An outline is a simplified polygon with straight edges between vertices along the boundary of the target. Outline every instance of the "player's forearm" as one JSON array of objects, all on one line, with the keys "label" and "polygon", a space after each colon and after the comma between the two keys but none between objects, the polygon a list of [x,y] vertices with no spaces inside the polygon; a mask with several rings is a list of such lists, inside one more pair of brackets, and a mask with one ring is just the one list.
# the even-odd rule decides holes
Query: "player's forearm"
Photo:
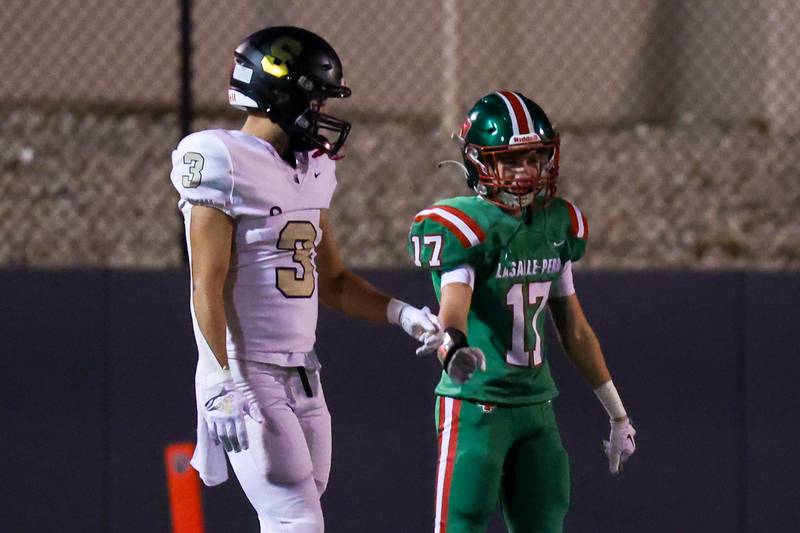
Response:
[{"label": "player's forearm", "polygon": [[606,365],[598,339],[590,327],[585,330],[571,333],[564,338],[564,347],[568,357],[576,367],[581,375],[590,385],[594,389],[609,381],[611,377]]},{"label": "player's forearm", "polygon": [[467,320],[465,316],[460,315],[455,315],[440,311],[438,317],[441,328],[444,330],[448,328],[455,328],[467,334]]},{"label": "player's forearm", "polygon": [[467,334],[467,329],[468,315],[471,303],[472,289],[469,285],[462,283],[450,283],[442,287],[441,294],[440,308],[438,317],[442,328],[446,329],[452,326]]},{"label": "player's forearm", "polygon": [[195,314],[200,331],[211,349],[220,366],[224,368],[228,366],[228,361],[226,343],[226,331],[227,325],[223,299],[221,291],[214,291],[204,287],[195,287],[192,295]]},{"label": "player's forearm", "polygon": [[320,298],[324,304],[352,316],[375,322],[387,322],[387,306],[390,300],[390,296],[378,290],[362,278],[347,270],[343,270],[340,274],[322,284],[320,290]]}]

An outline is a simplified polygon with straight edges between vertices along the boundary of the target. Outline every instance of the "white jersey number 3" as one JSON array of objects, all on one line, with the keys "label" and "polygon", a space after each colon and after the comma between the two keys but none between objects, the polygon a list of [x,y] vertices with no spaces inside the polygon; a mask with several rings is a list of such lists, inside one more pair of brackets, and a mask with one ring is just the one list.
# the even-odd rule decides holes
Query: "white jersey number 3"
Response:
[{"label": "white jersey number 3", "polygon": [[313,224],[307,221],[289,221],[280,232],[277,246],[279,250],[293,251],[292,260],[299,265],[293,268],[289,267],[276,267],[276,286],[286,298],[310,298],[314,293],[315,287],[314,264],[312,256],[315,246],[316,230]]},{"label": "white jersey number 3", "polygon": [[205,162],[204,158],[200,153],[194,152],[187,152],[183,158],[183,162],[188,165],[189,174],[182,175],[182,185],[186,188],[195,188],[200,185],[202,178],[202,172]]}]

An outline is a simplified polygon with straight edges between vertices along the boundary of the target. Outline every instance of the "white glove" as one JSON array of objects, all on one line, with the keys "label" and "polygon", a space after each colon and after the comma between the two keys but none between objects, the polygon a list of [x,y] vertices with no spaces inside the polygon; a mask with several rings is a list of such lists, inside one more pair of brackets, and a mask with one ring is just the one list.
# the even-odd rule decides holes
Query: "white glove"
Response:
[{"label": "white glove", "polygon": [[636,447],[634,438],[636,431],[632,425],[628,417],[620,421],[610,420],[611,427],[609,440],[603,442],[604,450],[609,460],[609,469],[611,474],[618,474],[622,469],[623,464],[635,451]]},{"label": "white glove", "polygon": [[393,298],[387,306],[387,318],[390,323],[398,325],[410,336],[424,344],[416,350],[416,355],[426,355],[435,351],[442,342],[442,334],[437,317],[426,307],[419,309],[404,302]]},{"label": "white glove", "polygon": [[203,391],[204,414],[211,439],[217,445],[222,444],[225,450],[237,452],[248,449],[249,445],[244,417],[246,413],[256,419],[251,413],[249,402],[235,386],[229,370],[225,369],[208,376]]},{"label": "white glove", "polygon": [[461,385],[467,382],[478,368],[482,371],[486,370],[485,356],[480,348],[468,346],[458,349],[453,355],[445,369],[451,380],[457,385]]},{"label": "white glove", "polygon": [[[431,332],[425,331],[419,339],[423,344],[414,351],[417,356],[427,356],[436,352],[436,350],[442,345],[444,332],[440,329],[435,330],[437,331]],[[425,307],[421,310],[428,315],[428,319],[439,327],[438,318],[430,312],[428,308]]]}]

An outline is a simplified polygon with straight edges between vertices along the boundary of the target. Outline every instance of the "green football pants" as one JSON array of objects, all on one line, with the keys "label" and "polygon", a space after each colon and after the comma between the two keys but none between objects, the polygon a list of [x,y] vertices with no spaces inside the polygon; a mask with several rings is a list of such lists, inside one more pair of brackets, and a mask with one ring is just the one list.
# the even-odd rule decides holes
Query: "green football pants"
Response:
[{"label": "green football pants", "polygon": [[435,533],[484,533],[489,519],[500,501],[509,533],[554,533],[563,531],[563,521],[569,506],[569,461],[562,444],[551,402],[520,406],[492,406],[439,396],[436,405],[439,456],[437,464]]}]

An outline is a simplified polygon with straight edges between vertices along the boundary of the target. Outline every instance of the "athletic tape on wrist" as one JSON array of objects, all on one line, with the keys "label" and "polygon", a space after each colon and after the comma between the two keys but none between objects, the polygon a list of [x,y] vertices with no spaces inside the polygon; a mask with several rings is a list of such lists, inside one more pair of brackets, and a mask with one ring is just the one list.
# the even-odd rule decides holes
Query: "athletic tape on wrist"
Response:
[{"label": "athletic tape on wrist", "polygon": [[623,418],[627,416],[626,412],[613,381],[610,380],[594,390],[595,393],[611,419]]},{"label": "athletic tape on wrist", "polygon": [[408,304],[392,297],[387,305],[386,312],[386,317],[388,322],[392,324],[399,325],[400,323],[400,316],[402,313],[403,308],[407,306]]},{"label": "athletic tape on wrist", "polygon": [[469,346],[467,340],[466,334],[460,330],[454,327],[449,327],[445,329],[444,341],[438,350],[447,352],[442,362],[443,367],[446,372],[455,353],[460,349]]}]

